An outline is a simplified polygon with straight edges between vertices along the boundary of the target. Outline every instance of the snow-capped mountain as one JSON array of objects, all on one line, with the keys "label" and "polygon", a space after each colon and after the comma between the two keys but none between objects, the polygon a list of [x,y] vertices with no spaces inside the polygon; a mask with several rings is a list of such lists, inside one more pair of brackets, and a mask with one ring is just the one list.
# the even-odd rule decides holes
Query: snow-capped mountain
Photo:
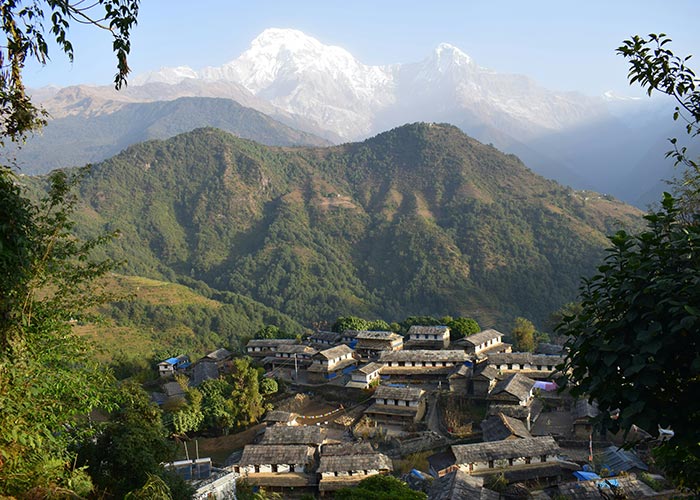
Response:
[{"label": "snow-capped mountain", "polygon": [[425,120],[455,122],[455,116],[466,110],[467,115],[479,114],[490,126],[495,126],[510,134],[538,135],[594,119],[605,113],[604,100],[590,98],[574,93],[558,93],[546,90],[525,76],[500,74],[479,66],[465,53],[453,45],[442,43],[427,58],[417,63],[398,65],[372,66],[363,64],[342,48],[326,45],[298,30],[286,29],[267,29],[252,41],[250,48],[235,60],[218,67],[208,67],[198,71],[188,67],[166,68],[134,78],[133,84],[159,82],[174,84],[193,79],[208,81],[225,81],[238,83],[255,95],[288,112],[301,115],[347,140],[362,138],[408,121]]},{"label": "snow-capped mountain", "polygon": [[[374,66],[364,64],[343,48],[326,45],[298,30],[273,28],[263,31],[239,57],[220,66],[195,69],[184,66],[165,68],[133,78],[125,94],[129,101],[166,100],[184,96],[202,96],[231,98],[293,126],[337,142],[358,140],[408,122],[425,121],[452,123],[477,139],[519,156],[535,171],[576,187],[611,192],[632,202],[636,195],[625,191],[628,182],[623,181],[640,158],[630,158],[656,137],[658,130],[649,122],[651,114],[639,101],[610,94],[593,98],[574,92],[557,92],[542,87],[527,76],[499,73],[481,66],[457,47],[443,42],[423,59],[414,63]],[[103,113],[117,107],[113,100],[105,104],[91,91],[90,99],[74,97],[59,91],[47,108],[58,107],[57,114]]]}]

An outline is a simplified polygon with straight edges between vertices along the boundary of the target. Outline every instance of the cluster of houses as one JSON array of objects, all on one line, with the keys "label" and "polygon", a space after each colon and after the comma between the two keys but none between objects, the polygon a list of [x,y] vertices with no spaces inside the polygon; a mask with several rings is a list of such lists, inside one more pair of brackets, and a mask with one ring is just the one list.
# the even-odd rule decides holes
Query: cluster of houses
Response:
[{"label": "cluster of houses", "polygon": [[[455,341],[450,341],[450,329],[445,326],[412,326],[405,337],[393,332],[375,331],[316,332],[301,342],[295,339],[252,339],[246,346],[246,352],[273,376],[307,387],[326,385],[359,389],[375,388],[362,415],[375,425],[397,430],[415,430],[428,411],[428,395],[437,389],[487,406],[486,416],[480,424],[482,442],[450,445],[429,457],[430,473],[434,478],[434,497],[460,490],[479,491],[482,499],[492,494],[483,485],[484,479],[500,473],[509,483],[533,482],[556,485],[581,469],[581,464],[590,460],[589,451],[594,441],[591,420],[597,413],[595,406],[586,401],[559,394],[550,378],[565,358],[559,347],[545,344],[538,353],[512,352],[512,345],[503,342],[503,334],[492,328]],[[269,424],[259,443],[247,445],[233,469],[253,484],[277,490],[317,488],[322,494],[355,484],[369,475],[392,473],[392,461],[365,442],[329,439],[323,427],[298,425],[293,418],[273,412],[266,418]],[[195,381],[215,375],[231,353],[220,350],[210,354],[189,368]],[[166,376],[190,361],[172,357],[160,364],[159,370]],[[611,455],[615,448],[605,448]]]},{"label": "cluster of houses", "polygon": [[316,490],[323,494],[354,485],[367,477],[378,474],[390,474],[393,470],[392,461],[387,455],[377,452],[368,442],[346,441],[330,438],[327,434],[327,429],[319,426],[298,425],[295,419],[287,414],[284,418],[274,414],[267,420],[269,424],[258,443],[245,446],[241,457],[232,467],[234,472],[245,477],[250,484],[268,489],[293,489],[297,491]]}]

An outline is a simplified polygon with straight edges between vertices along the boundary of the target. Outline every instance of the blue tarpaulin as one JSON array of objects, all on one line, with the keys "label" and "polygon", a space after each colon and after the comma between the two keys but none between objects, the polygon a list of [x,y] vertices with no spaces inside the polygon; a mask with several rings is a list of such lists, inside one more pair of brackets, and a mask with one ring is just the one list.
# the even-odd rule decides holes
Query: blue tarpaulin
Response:
[{"label": "blue tarpaulin", "polygon": [[597,474],[593,472],[581,471],[577,471],[572,474],[580,481],[589,480],[601,479],[601,477]]}]

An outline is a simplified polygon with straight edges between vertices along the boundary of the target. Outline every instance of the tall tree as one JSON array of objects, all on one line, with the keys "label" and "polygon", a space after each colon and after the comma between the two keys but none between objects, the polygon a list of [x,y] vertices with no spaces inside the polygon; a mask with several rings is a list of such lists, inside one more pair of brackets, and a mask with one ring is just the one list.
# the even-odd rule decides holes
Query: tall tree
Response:
[{"label": "tall tree", "polygon": [[514,322],[514,326],[511,333],[514,339],[516,350],[522,352],[530,352],[534,351],[535,345],[535,328],[532,322],[525,318],[517,317]]},{"label": "tall tree", "polygon": [[[698,190],[681,191],[681,202],[666,192],[660,210],[647,214],[647,230],[635,235],[620,231],[610,238],[612,245],[597,275],[583,282],[580,295],[582,308],[574,314],[565,316],[557,331],[570,336],[566,361],[562,367],[575,395],[585,395],[597,401],[601,411],[600,422],[606,429],[628,431],[634,424],[653,432],[658,427],[672,427],[676,435],[655,450],[655,455],[668,474],[682,485],[700,493],[700,433],[696,424],[700,416],[700,323],[700,220],[697,209]],[[669,39],[663,34],[645,38],[634,36],[617,50],[630,61],[629,81],[640,83],[648,92],[659,91],[674,96],[678,103],[673,118],[686,120],[686,131],[695,138],[700,131],[700,93],[695,89],[698,81],[686,64],[688,59],[676,57],[668,47]],[[676,139],[669,154],[686,167],[687,176],[697,181],[700,177],[697,163],[687,157],[685,149],[676,147]],[[610,418],[611,412],[620,413],[616,419]]]},{"label": "tall tree", "polygon": [[[2,165],[0,171],[0,359],[0,495],[23,496],[35,498],[74,494],[85,495],[92,487],[83,470],[73,469],[74,460],[73,445],[84,437],[86,417],[94,407],[109,407],[113,379],[91,360],[90,346],[71,332],[70,320],[84,317],[84,311],[105,297],[93,288],[94,278],[108,271],[112,262],[90,262],[89,251],[105,240],[79,241],[71,235],[71,215],[76,201],[69,194],[77,178],[60,171],[51,175],[48,195],[37,205],[24,195],[10,166]],[[31,101],[24,88],[23,69],[28,56],[45,65],[49,55],[45,33],[50,32],[60,49],[73,59],[73,47],[67,36],[71,22],[86,23],[110,31],[117,60],[116,87],[122,86],[128,71],[129,36],[138,12],[138,0],[98,0],[89,4],[59,0],[5,1],[0,4],[0,29],[4,37],[0,50],[0,146],[8,140],[21,141],[28,132],[44,124],[43,114]]]}]

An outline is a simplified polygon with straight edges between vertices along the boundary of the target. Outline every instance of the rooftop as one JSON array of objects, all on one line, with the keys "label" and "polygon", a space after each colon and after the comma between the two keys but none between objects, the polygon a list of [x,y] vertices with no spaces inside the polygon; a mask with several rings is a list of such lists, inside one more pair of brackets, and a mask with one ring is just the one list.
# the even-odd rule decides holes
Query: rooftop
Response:
[{"label": "rooftop", "polygon": [[317,352],[313,357],[320,357],[328,359],[336,359],[346,354],[355,352],[350,347],[344,344],[336,346],[323,350]]},{"label": "rooftop", "polygon": [[370,453],[351,455],[321,455],[318,470],[319,473],[328,472],[332,472],[364,470],[393,470],[392,460],[384,454],[374,452]]},{"label": "rooftop", "polygon": [[560,449],[555,440],[549,436],[539,437],[469,444],[457,445],[453,445],[451,448],[456,460],[456,464],[464,464],[494,460],[525,457],[538,457],[542,455],[554,455],[558,453]]},{"label": "rooftop", "polygon": [[469,360],[469,356],[462,350],[404,350],[400,351],[386,351],[381,353],[379,360],[384,363],[393,362],[437,362],[435,361],[444,362],[462,363]]},{"label": "rooftop", "polygon": [[204,357],[204,359],[216,361],[222,361],[232,356],[233,354],[232,352],[224,348],[220,348],[212,352],[211,352]]},{"label": "rooftop", "polygon": [[479,477],[470,475],[458,469],[458,470],[451,472],[440,478],[435,480],[430,490],[429,500],[450,500],[459,499],[482,500],[497,500],[501,498],[499,494],[483,487],[483,479]]},{"label": "rooftop", "polygon": [[436,326],[428,326],[412,325],[409,329],[407,334],[410,336],[413,335],[437,335],[443,336],[445,333],[449,334],[450,328],[446,326],[442,325]]},{"label": "rooftop", "polygon": [[488,359],[488,363],[497,365],[504,364],[515,364],[546,365],[556,365],[562,363],[565,358],[561,355],[535,354],[528,352],[522,352],[500,353],[489,354]]},{"label": "rooftop", "polygon": [[472,335],[468,336],[463,339],[466,343],[476,346],[480,345],[490,340],[493,340],[503,336],[502,333],[494,329],[487,329]]},{"label": "rooftop", "polygon": [[380,385],[376,390],[373,396],[376,399],[391,399],[396,400],[417,401],[421,399],[425,393],[424,389],[409,387],[393,387],[382,385]]},{"label": "rooftop", "polygon": [[[308,462],[312,456],[314,449],[311,447],[303,445],[259,445],[246,445],[238,465],[244,466],[251,465],[276,464],[304,464]],[[285,427],[285,429],[291,429],[292,427]]]},{"label": "rooftop", "polygon": [[371,362],[357,368],[357,371],[364,374],[368,374],[373,373],[383,368],[385,364],[376,362]]},{"label": "rooftop", "polygon": [[358,331],[355,338],[359,340],[384,340],[391,341],[395,340],[402,339],[402,336],[394,332],[386,331]]},{"label": "rooftop", "polygon": [[535,381],[519,373],[516,373],[497,383],[493,390],[489,393],[489,397],[506,393],[516,397],[523,401],[527,400],[529,398],[530,392],[534,387]]},{"label": "rooftop", "polygon": [[250,339],[246,345],[246,347],[259,347],[264,348],[277,347],[281,345],[297,344],[297,339]]},{"label": "rooftop", "polygon": [[526,426],[521,420],[505,415],[499,412],[497,415],[491,416],[481,422],[480,426],[483,432],[483,437],[484,441],[498,441],[506,439],[512,436],[519,438],[528,438],[532,437]]}]

